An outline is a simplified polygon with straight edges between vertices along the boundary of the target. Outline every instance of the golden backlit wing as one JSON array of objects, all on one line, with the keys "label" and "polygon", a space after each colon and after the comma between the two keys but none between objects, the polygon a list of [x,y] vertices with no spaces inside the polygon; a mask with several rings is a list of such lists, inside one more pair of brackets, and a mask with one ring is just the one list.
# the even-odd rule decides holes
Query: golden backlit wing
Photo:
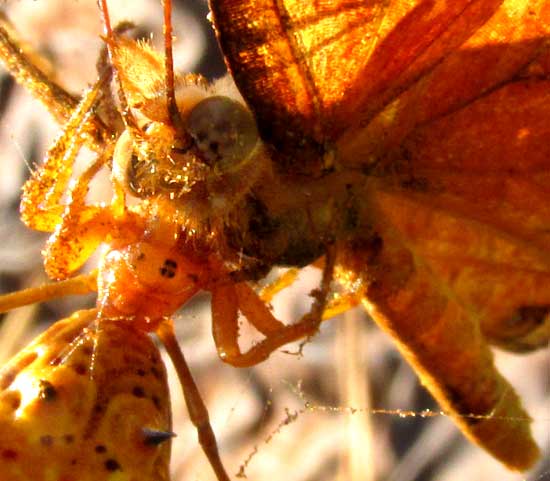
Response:
[{"label": "golden backlit wing", "polygon": [[[358,158],[357,153],[369,136],[362,133],[374,117],[404,91],[420,81],[442,62],[451,60],[460,76],[447,79],[446,86],[437,88],[438,98],[432,96],[432,103],[443,112],[448,108],[457,108],[470,99],[508,79],[511,71],[517,70],[540,44],[547,32],[548,5],[543,0],[527,1],[382,1],[340,0],[303,2],[299,1],[249,0],[225,2],[211,0],[211,8],[218,37],[228,65],[241,92],[256,114],[262,136],[282,153],[281,160],[298,170],[306,169],[301,163],[315,163],[316,156],[337,139],[343,160],[364,163],[371,157]],[[476,61],[484,73],[482,77],[470,78],[459,56],[463,49],[499,44],[515,44],[525,42],[522,47],[512,45],[500,61],[495,57],[485,60],[478,51]],[[373,142],[381,149],[384,140],[375,131]],[[421,112],[414,119],[422,122]]]},{"label": "golden backlit wing", "polygon": [[[546,117],[550,103],[550,80],[535,81],[522,79],[501,88],[455,112],[413,130],[401,145],[407,159],[402,171],[378,184],[376,198],[384,216],[388,215],[411,250],[429,260],[433,272],[447,271],[444,276],[465,304],[474,309],[485,335],[493,342],[509,349],[521,351],[545,345],[549,336],[548,316],[550,307],[547,276],[550,266],[549,234],[550,220],[550,150],[546,144],[550,131]],[[541,333],[539,337],[531,337],[534,331]]]},{"label": "golden backlit wing", "polygon": [[362,200],[368,207],[370,225],[381,241],[366,248],[356,243],[343,251],[341,267],[367,284],[365,305],[382,327],[391,333],[405,357],[414,365],[422,380],[447,411],[454,414],[464,433],[513,469],[527,469],[539,453],[530,436],[528,418],[512,388],[495,369],[487,341],[521,352],[546,344],[550,335],[550,218],[549,75],[550,4],[543,0],[493,1],[296,2],[280,1],[212,2],[215,24],[227,61],[239,88],[256,114],[263,137],[282,153],[278,159],[290,176],[301,172],[320,175],[324,154],[333,150],[336,168],[355,169],[368,177],[368,187]]},{"label": "golden backlit wing", "polygon": [[[496,372],[485,340],[512,350],[523,351],[546,345],[550,336],[550,250],[547,245],[550,222],[549,158],[547,114],[550,104],[547,54],[544,43],[528,41],[456,54],[465,62],[452,65],[453,59],[448,60],[394,101],[394,122],[382,127],[391,106],[369,126],[385,138],[379,179],[373,182],[369,202],[373,227],[383,240],[383,247],[370,271],[372,284],[367,293],[371,311],[383,327],[390,331],[432,392],[447,411],[462,414],[491,414],[490,420],[456,416],[465,433],[511,467],[525,469],[535,461],[537,450],[529,439],[527,417],[510,385]],[[478,80],[480,89],[477,94],[467,78]],[[518,50],[526,56],[522,62],[513,57]],[[364,145],[374,145],[374,137],[367,136]],[[463,89],[455,80],[464,79]],[[492,77],[485,72],[496,70]]]},{"label": "golden backlit wing", "polygon": [[[342,130],[335,120],[335,108],[345,100],[347,90],[356,89],[358,79],[377,42],[387,2],[377,0],[372,2],[352,1],[315,2],[259,0],[229,2],[211,1],[210,5],[219,41],[229,67],[242,94],[254,110],[263,138],[277,146],[282,162],[295,163],[287,158],[295,156],[297,147],[301,147],[300,160],[315,164],[325,140],[334,139]],[[297,168],[302,168],[296,158]]]}]

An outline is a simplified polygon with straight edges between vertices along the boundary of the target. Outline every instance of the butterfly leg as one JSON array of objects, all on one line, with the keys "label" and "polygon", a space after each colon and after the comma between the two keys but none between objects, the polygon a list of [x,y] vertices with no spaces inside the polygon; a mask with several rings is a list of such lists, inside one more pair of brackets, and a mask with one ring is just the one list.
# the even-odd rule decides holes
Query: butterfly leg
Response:
[{"label": "butterfly leg", "polygon": [[260,290],[259,295],[262,300],[266,303],[270,302],[276,294],[290,286],[297,278],[299,273],[299,269],[295,268],[290,268],[276,279],[275,281],[266,285]]},{"label": "butterfly leg", "polygon": [[[360,305],[363,294],[359,294],[354,292],[339,293],[334,297],[327,301],[323,314],[323,320],[327,320]],[[297,278],[300,270],[296,268],[291,268],[286,271],[274,281],[262,287],[258,293],[261,300],[265,303],[271,302],[275,295],[290,286]],[[324,264],[324,258],[321,258],[313,264],[309,265],[317,268],[322,269]],[[267,334],[260,329],[259,329],[262,333]]]},{"label": "butterfly leg", "polygon": [[323,320],[327,320],[332,318],[358,306],[361,302],[361,296],[356,293],[341,293],[336,297],[327,302],[322,318]]},{"label": "butterfly leg", "polygon": [[210,423],[208,412],[181,350],[178,343],[173,330],[173,324],[170,320],[161,324],[157,330],[157,334],[165,347],[173,363],[181,383],[186,403],[191,420],[197,429],[200,444],[210,463],[216,475],[218,481],[229,481],[230,479],[223,466],[219,453],[216,439]]},{"label": "butterfly leg", "polygon": [[[220,358],[225,362],[238,367],[248,367],[256,364],[268,358],[271,353],[285,344],[304,338],[309,338],[316,333],[323,318],[323,313],[326,305],[334,270],[335,254],[335,249],[330,247],[324,267],[321,287],[314,294],[315,300],[310,311],[294,324],[287,325],[276,319],[262,300],[250,287],[243,283],[216,288],[212,290],[212,300],[213,334]],[[244,314],[251,324],[264,334],[265,338],[243,353],[238,344],[238,314],[239,310]]]}]

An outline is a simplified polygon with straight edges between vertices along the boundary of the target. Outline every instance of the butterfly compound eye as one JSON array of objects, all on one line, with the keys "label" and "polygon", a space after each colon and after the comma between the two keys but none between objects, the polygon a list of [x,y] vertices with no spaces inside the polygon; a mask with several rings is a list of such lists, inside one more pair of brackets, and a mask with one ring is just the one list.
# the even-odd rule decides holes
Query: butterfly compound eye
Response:
[{"label": "butterfly compound eye", "polygon": [[230,171],[248,158],[258,141],[258,133],[255,121],[250,111],[240,103],[227,97],[221,96],[212,96],[198,103],[189,114],[187,125],[188,130],[201,154],[202,159],[209,165],[218,167],[224,172]]}]

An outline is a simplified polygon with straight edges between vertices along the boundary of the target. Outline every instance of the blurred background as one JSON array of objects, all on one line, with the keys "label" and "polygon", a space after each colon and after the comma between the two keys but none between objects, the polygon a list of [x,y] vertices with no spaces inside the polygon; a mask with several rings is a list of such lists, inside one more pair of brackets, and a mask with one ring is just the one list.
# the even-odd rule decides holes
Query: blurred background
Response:
[{"label": "blurred background", "polygon": [[[223,364],[217,357],[211,334],[209,297],[205,294],[195,297],[178,315],[176,321],[180,342],[208,407],[224,461],[233,480],[240,471],[250,480],[329,481],[539,481],[550,480],[550,349],[520,357],[497,352],[497,361],[502,371],[517,388],[534,420],[533,431],[545,454],[542,462],[528,475],[512,474],[483,452],[467,442],[419,384],[415,375],[399,356],[389,340],[360,309],[324,324],[320,332],[305,348],[302,357],[280,352],[253,369],[236,369]],[[45,282],[40,252],[46,237],[25,228],[18,218],[20,187],[29,174],[29,167],[39,163],[59,128],[47,112],[0,69],[0,290],[5,293]],[[95,0],[19,0],[0,3],[24,38],[49,61],[58,81],[76,94],[95,79],[95,63],[101,43],[99,17]],[[175,62],[177,71],[198,72],[210,79],[223,76],[225,68],[207,17],[208,10],[205,0],[174,1]],[[3,361],[51,323],[80,307],[93,305],[93,298],[78,297],[20,309],[4,316],[0,329],[0,356]],[[167,361],[171,381],[175,433],[172,458],[173,481],[210,481],[214,477],[199,447],[194,427],[189,423],[178,382]],[[113,0],[109,2],[113,23],[129,19],[137,25],[139,35],[162,45],[162,12],[159,0]],[[299,282],[275,300],[276,315],[282,319],[296,319],[309,308],[308,292],[319,284],[319,273],[307,268],[300,276]]]}]

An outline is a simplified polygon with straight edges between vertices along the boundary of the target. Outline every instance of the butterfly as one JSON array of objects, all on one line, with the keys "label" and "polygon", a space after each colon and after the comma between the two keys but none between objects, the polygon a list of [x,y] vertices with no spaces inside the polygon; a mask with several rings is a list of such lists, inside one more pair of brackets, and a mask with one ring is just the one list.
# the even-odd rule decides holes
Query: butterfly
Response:
[{"label": "butterfly", "polygon": [[[342,228],[337,278],[346,285],[362,282],[364,306],[381,327],[389,333],[444,410],[458,414],[455,419],[465,434],[512,468],[525,469],[535,461],[538,451],[528,435],[527,417],[516,394],[494,367],[489,344],[520,352],[547,346],[550,332],[547,235],[548,165],[546,114],[548,107],[548,3],[533,1],[491,2],[374,2],[336,1],[323,3],[212,2],[211,6],[220,44],[237,85],[254,113],[263,139],[273,148],[275,162],[289,183],[309,178],[329,179],[333,172],[349,172],[363,180],[348,183],[348,204],[335,183],[325,182],[324,203],[343,202],[333,215],[352,216]],[[270,193],[262,194],[267,208],[271,205]],[[475,416],[492,413],[489,419]]]},{"label": "butterfly", "polygon": [[[132,297],[109,279],[126,279],[125,274],[109,270],[121,257],[131,269],[138,265],[139,281],[150,292],[156,288],[145,263],[158,257],[168,277],[175,273],[172,256],[185,254],[177,263],[192,284],[189,291],[169,299],[159,312],[173,310],[199,288],[213,291],[213,332],[221,359],[239,366],[255,364],[286,343],[316,333],[334,279],[343,287],[344,308],[361,302],[415,368],[423,383],[468,437],[513,469],[526,470],[537,458],[538,450],[529,433],[529,420],[515,391],[495,369],[489,343],[515,351],[527,351],[546,345],[549,335],[546,239],[546,163],[544,115],[547,108],[548,8],[543,1],[475,2],[315,2],[300,4],[253,1],[245,2],[211,2],[212,17],[219,41],[239,92],[223,86],[208,89],[198,77],[171,75],[171,33],[168,27],[165,58],[107,27],[105,39],[118,87],[122,130],[102,127],[103,118],[92,111],[108,80],[108,62],[103,58],[104,76],[78,105],[67,101],[68,121],[44,177],[48,183],[54,172],[65,171],[65,155],[87,142],[101,151],[99,159],[70,193],[71,201],[62,215],[56,205],[67,184],[57,179],[46,215],[37,217],[35,207],[43,205],[45,187],[27,187],[22,214],[30,227],[54,232],[46,250],[46,269],[53,278],[64,278],[73,273],[107,235],[114,239],[111,256],[105,256],[99,281],[100,303],[105,317],[135,316]],[[275,265],[304,266],[316,262],[324,271],[311,313],[290,327],[275,320],[250,285]],[[103,164],[111,164],[116,195],[109,211],[83,203],[88,181]],[[240,352],[236,314],[240,310],[266,337],[248,352]],[[142,210],[125,210],[125,195],[139,199]],[[179,241],[157,252],[157,244],[173,238]],[[145,324],[160,315],[156,311],[138,320]],[[116,144],[104,134],[115,130]],[[158,304],[144,301],[141,306],[156,308]]]}]

